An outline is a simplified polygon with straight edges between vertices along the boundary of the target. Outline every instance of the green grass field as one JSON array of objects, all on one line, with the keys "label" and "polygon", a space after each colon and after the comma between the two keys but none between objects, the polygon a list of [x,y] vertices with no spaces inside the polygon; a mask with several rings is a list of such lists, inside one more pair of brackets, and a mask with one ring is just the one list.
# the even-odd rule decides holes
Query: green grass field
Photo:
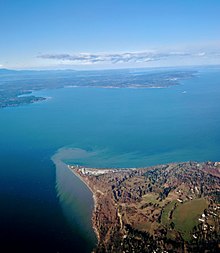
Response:
[{"label": "green grass field", "polygon": [[150,203],[151,202],[153,204],[160,204],[159,200],[157,200],[158,196],[158,194],[153,193],[149,193],[143,196],[143,202]]},{"label": "green grass field", "polygon": [[162,214],[161,221],[163,225],[169,225],[171,221],[170,219],[169,221],[169,214],[170,212],[173,208],[175,204],[176,202],[177,204],[177,201],[173,201],[169,203],[164,209]]},{"label": "green grass field", "polygon": [[207,209],[208,204],[206,200],[203,198],[199,198],[201,199],[197,199],[178,205],[173,214],[173,218],[172,221],[173,221],[175,225],[175,229],[180,232],[184,239],[185,240],[190,240],[191,238],[190,232],[192,231],[194,226],[195,226],[199,223],[198,219],[203,212],[206,207]]}]

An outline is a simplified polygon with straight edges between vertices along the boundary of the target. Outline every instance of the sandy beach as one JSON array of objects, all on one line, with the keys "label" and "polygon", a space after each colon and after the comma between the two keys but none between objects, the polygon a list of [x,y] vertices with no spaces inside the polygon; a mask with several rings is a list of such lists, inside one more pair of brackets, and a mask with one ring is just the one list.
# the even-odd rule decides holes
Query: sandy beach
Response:
[{"label": "sandy beach", "polygon": [[[91,192],[93,197],[94,205],[93,214],[93,216],[95,212],[97,207],[97,198],[95,194],[87,182],[78,174],[72,169],[71,169],[69,165],[67,165],[68,169],[77,177],[84,183]],[[99,232],[93,221],[92,222],[93,229],[97,237],[98,243],[100,239],[100,237]]]}]

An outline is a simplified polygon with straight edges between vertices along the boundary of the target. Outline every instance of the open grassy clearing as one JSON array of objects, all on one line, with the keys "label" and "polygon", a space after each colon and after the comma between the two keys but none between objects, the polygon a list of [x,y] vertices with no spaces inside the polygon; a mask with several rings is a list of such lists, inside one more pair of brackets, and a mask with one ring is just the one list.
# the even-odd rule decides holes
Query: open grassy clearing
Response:
[{"label": "open grassy clearing", "polygon": [[171,221],[169,218],[169,215],[171,211],[174,207],[174,206],[177,202],[176,200],[171,202],[164,208],[161,219],[163,225],[169,225]]},{"label": "open grassy clearing", "polygon": [[143,199],[142,202],[143,203],[149,203],[156,204],[160,204],[160,201],[156,198],[158,198],[158,194],[154,193],[149,193],[145,195],[141,198]]},{"label": "open grassy clearing", "polygon": [[179,231],[182,235],[185,240],[189,240],[191,239],[191,235],[190,234],[192,231],[194,226],[198,225],[199,222],[198,219],[203,212],[208,206],[208,205],[207,201],[203,198],[199,198],[201,199],[195,199],[182,204],[179,204],[176,208],[173,214],[173,218],[172,221],[173,221],[175,225],[175,229]]}]

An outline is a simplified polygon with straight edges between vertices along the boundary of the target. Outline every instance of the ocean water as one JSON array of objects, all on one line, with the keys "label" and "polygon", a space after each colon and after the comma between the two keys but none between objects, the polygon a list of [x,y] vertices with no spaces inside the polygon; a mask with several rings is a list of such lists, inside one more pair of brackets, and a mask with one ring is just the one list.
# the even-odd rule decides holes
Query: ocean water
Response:
[{"label": "ocean water", "polygon": [[1,247],[5,246],[9,249],[3,252],[10,252],[12,247],[16,246],[19,252],[90,252],[96,242],[95,236],[90,221],[93,205],[91,192],[69,171],[64,162],[96,167],[139,167],[171,162],[194,160],[198,161],[213,160],[220,160],[220,69],[203,69],[192,79],[182,81],[180,85],[162,89],[113,89],[91,88],[67,88],[41,91],[36,93],[49,99],[35,104],[11,108],[0,109],[0,200],[1,206],[0,211]]}]

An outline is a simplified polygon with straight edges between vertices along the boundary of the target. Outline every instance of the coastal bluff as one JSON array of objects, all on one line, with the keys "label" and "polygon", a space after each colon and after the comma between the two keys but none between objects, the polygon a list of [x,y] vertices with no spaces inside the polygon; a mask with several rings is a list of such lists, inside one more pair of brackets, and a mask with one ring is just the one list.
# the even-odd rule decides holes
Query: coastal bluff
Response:
[{"label": "coastal bluff", "polygon": [[220,248],[220,162],[186,162],[182,163],[174,163],[143,168],[116,169],[114,168],[103,169],[69,165],[69,169],[84,182],[93,193],[94,203],[94,209],[92,219],[93,227],[98,239],[98,243],[93,252],[99,253],[104,252],[217,252]]}]

